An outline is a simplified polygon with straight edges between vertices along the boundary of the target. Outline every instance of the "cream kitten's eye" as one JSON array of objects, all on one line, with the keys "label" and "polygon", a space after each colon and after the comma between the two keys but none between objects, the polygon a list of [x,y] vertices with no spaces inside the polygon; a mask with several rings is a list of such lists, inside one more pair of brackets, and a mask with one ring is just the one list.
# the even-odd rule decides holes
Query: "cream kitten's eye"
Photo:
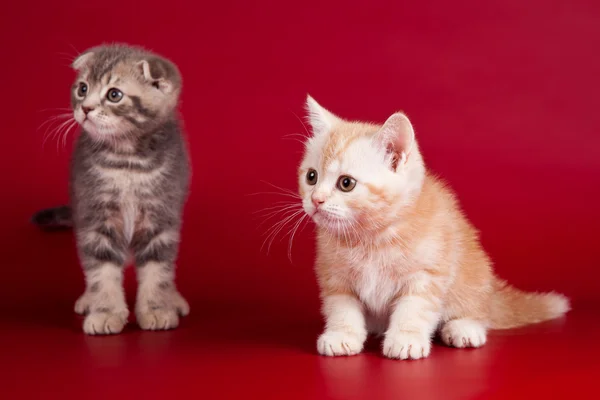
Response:
[{"label": "cream kitten's eye", "polygon": [[317,183],[318,177],[317,171],[313,169],[309,169],[306,175],[306,180],[309,185],[314,185]]},{"label": "cream kitten's eye", "polygon": [[112,102],[115,103],[119,102],[123,97],[123,93],[119,90],[115,88],[111,88],[107,93],[107,99]]},{"label": "cream kitten's eye", "polygon": [[82,98],[86,96],[88,89],[88,85],[82,82],[78,85],[77,95]]},{"label": "cream kitten's eye", "polygon": [[337,185],[340,190],[344,192],[348,192],[352,191],[355,187],[356,185],[356,181],[354,178],[347,176],[341,176],[338,180],[338,181]]}]

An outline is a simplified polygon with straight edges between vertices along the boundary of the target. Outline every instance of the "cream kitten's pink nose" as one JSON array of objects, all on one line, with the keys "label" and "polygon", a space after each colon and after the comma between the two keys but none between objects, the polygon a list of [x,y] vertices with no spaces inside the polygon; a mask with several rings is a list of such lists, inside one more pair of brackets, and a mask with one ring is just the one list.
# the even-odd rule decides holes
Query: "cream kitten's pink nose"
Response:
[{"label": "cream kitten's pink nose", "polygon": [[311,199],[314,206],[318,208],[319,206],[325,202],[325,196],[322,194],[316,193],[311,196]]}]

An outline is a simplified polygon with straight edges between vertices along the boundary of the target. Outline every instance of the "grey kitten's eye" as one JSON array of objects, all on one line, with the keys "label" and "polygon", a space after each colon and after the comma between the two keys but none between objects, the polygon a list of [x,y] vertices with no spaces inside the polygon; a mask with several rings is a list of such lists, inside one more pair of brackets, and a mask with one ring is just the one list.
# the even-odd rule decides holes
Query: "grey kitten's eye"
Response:
[{"label": "grey kitten's eye", "polygon": [[337,185],[340,190],[344,192],[348,192],[352,191],[355,187],[356,185],[356,181],[354,178],[347,176],[341,176],[338,180],[338,181]]},{"label": "grey kitten's eye", "polygon": [[309,185],[314,185],[317,183],[318,177],[317,171],[313,169],[309,169],[306,175],[306,180]]},{"label": "grey kitten's eye", "polygon": [[114,103],[116,103],[120,101],[123,97],[123,93],[119,90],[115,88],[111,88],[113,89],[109,89],[106,96],[108,100]]},{"label": "grey kitten's eye", "polygon": [[85,97],[88,91],[88,85],[82,82],[78,85],[77,95],[82,98]]}]

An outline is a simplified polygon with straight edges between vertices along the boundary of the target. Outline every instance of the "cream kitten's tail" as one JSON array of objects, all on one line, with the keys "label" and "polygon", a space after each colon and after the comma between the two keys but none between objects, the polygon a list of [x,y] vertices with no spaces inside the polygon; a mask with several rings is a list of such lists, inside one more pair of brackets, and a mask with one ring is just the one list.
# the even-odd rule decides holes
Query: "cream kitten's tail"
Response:
[{"label": "cream kitten's tail", "polygon": [[522,291],[510,285],[505,281],[496,278],[494,284],[494,294],[492,299],[491,322],[491,329],[507,329],[544,321],[553,319],[562,316],[570,310],[570,302],[565,296],[553,292],[547,293],[534,293]]}]

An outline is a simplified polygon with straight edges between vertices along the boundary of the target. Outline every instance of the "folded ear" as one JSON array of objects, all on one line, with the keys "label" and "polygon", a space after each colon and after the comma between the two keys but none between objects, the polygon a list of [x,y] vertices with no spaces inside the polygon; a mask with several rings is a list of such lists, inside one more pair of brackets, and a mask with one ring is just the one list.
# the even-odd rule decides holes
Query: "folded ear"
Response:
[{"label": "folded ear", "polygon": [[143,79],[156,88],[166,93],[171,93],[181,88],[181,76],[176,66],[168,60],[158,57],[149,57],[138,62],[137,65]]},{"label": "folded ear", "polygon": [[341,119],[321,106],[309,95],[307,95],[306,106],[308,120],[312,128],[313,136],[317,136],[330,130],[335,125],[341,121]]},{"label": "folded ear", "polygon": [[71,65],[74,70],[76,71],[80,71],[88,67],[93,59],[94,57],[94,52],[88,52],[80,55],[73,61]]},{"label": "folded ear", "polygon": [[395,171],[399,165],[403,165],[407,162],[413,148],[415,140],[415,134],[412,125],[407,116],[402,113],[398,112],[388,118],[378,133],[378,137],[392,157],[392,167]]}]

